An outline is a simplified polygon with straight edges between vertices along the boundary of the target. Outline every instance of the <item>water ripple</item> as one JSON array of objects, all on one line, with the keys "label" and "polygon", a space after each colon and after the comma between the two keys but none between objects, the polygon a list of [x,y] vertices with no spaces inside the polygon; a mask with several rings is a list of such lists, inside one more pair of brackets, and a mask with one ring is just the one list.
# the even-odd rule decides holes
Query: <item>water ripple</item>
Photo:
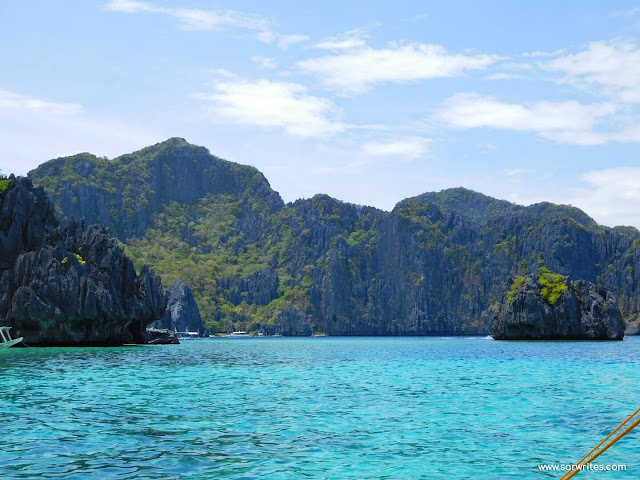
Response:
[{"label": "water ripple", "polygon": [[[539,478],[538,463],[568,463],[579,458],[638,406],[640,395],[640,342],[589,343],[555,342],[494,342],[479,338],[354,338],[209,340],[174,346],[116,348],[28,349],[0,351],[0,415],[5,419],[0,454],[0,479],[99,479],[324,478],[354,479]],[[598,472],[598,478],[637,478],[640,466],[640,434],[634,433],[604,455],[603,463],[628,464],[628,471],[609,476]]]}]

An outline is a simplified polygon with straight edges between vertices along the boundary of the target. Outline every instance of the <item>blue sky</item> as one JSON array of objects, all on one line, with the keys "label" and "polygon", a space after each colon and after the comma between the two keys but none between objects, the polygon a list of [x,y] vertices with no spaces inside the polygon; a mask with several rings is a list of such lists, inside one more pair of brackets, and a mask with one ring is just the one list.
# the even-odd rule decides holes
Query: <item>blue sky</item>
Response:
[{"label": "blue sky", "polygon": [[287,202],[324,192],[345,201],[391,209],[399,199],[459,185],[525,205],[544,200],[577,205],[605,225],[640,225],[640,7],[637,2],[553,1],[433,1],[301,2],[125,0],[0,2],[0,169],[21,175],[50,158],[86,151],[112,158],[177,135],[207,148],[217,156],[258,167]]}]

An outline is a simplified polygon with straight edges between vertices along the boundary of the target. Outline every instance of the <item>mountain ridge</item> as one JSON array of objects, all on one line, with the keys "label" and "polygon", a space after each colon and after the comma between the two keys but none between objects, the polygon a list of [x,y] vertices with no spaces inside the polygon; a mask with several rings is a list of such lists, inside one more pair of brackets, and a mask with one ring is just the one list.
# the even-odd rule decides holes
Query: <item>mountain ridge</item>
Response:
[{"label": "mountain ridge", "polygon": [[[558,204],[546,201],[537,202],[529,205],[523,205],[488,195],[478,191],[461,186],[447,188],[437,191],[430,191],[398,201],[391,210],[385,210],[377,207],[349,202],[321,193],[314,194],[311,198],[300,198],[290,202],[286,202],[280,197],[281,205],[290,205],[302,200],[309,200],[318,196],[328,197],[336,201],[362,208],[371,208],[389,213],[402,203],[410,200],[423,201],[430,201],[436,203],[448,210],[455,209],[451,201],[451,194],[479,199],[487,203],[498,203],[511,206],[514,210],[523,209],[543,210],[547,208],[553,208],[565,210],[568,217],[569,211],[573,212],[573,217],[579,217],[585,220],[584,224],[588,227],[592,225],[605,228],[638,229],[630,225],[621,225],[609,226],[600,224],[581,209],[569,204]],[[208,155],[222,163],[251,170],[262,177],[267,186],[271,189],[268,181],[256,167],[223,159],[214,155],[205,147],[191,144],[181,137],[172,137],[164,141],[140,149],[130,153],[120,155],[111,159],[100,157],[88,152],[83,152],[46,161],[27,173],[28,178],[40,178],[50,175],[58,175],[65,172],[43,171],[42,168],[50,164],[55,165],[60,171],[67,162],[75,160],[88,160],[101,163],[103,167],[113,162],[129,164],[139,160],[138,156],[146,154],[156,154],[167,147],[185,147],[195,149]],[[91,174],[91,171],[84,171],[77,174]],[[272,190],[279,197],[279,193]]]},{"label": "mountain ridge", "polygon": [[[63,218],[84,217],[109,225],[120,239],[141,235],[150,224],[150,217],[158,212],[158,206],[163,206],[173,201],[183,204],[194,204],[209,193],[222,194],[241,189],[252,189],[274,210],[285,205],[278,194],[272,190],[265,177],[254,167],[241,165],[221,159],[210,154],[206,148],[189,144],[182,138],[172,138],[166,141],[110,160],[86,153],[55,159],[44,163],[27,174],[29,178],[39,180],[39,184],[52,194],[56,209]],[[203,173],[198,179],[192,175],[197,172]],[[127,178],[123,188],[117,188]],[[172,161],[176,156],[180,163]],[[100,178],[100,182],[90,180]],[[135,197],[136,202],[129,200]]]},{"label": "mountain ridge", "polygon": [[425,193],[401,201],[390,211],[348,203],[323,194],[286,203],[257,169],[223,160],[177,137],[111,160],[83,155],[53,160],[28,173],[34,182],[44,186],[63,219],[84,216],[90,222],[105,222],[127,246],[127,251],[138,263],[149,263],[168,285],[180,279],[189,282],[209,328],[215,331],[275,322],[282,312],[293,307],[304,313],[315,332],[331,334],[488,334],[491,311],[501,296],[510,275],[534,272],[542,265],[569,276],[603,284],[621,296],[621,310],[632,324],[637,319],[640,276],[638,245],[640,234],[634,227],[604,227],[575,207],[547,203],[521,206],[460,187]]}]

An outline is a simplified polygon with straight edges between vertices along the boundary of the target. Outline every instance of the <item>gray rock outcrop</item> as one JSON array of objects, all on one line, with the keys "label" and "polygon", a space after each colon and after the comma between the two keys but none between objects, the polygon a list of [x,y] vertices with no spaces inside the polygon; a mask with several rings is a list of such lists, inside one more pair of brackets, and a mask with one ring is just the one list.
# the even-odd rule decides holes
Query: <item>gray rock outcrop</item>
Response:
[{"label": "gray rock outcrop", "polygon": [[203,323],[198,306],[194,298],[190,287],[183,281],[180,280],[173,283],[167,291],[167,308],[163,317],[151,325],[152,328],[163,329],[167,329],[173,331],[183,332],[187,331],[192,332],[197,332],[201,335],[205,335],[206,329]]},{"label": "gray rock outcrop", "polygon": [[147,328],[146,332],[148,336],[148,344],[155,345],[176,344],[180,344],[177,334],[173,330],[167,329]]},{"label": "gray rock outcrop", "polygon": [[272,267],[267,267],[253,273],[247,277],[235,277],[222,279],[219,286],[228,292],[228,297],[231,303],[238,305],[244,301],[250,304],[265,305],[269,304],[272,300],[278,297],[279,278],[277,273]]},{"label": "gray rock outcrop", "polygon": [[0,197],[0,323],[13,327],[12,334],[24,337],[25,343],[34,346],[97,345],[116,345],[146,342],[146,325],[163,314],[167,303],[160,280],[145,264],[137,275],[133,264],[107,228],[97,225],[87,226],[84,221],[70,221],[65,227],[59,228],[52,208],[42,188],[34,188],[27,178],[18,178],[10,183],[7,189]]},{"label": "gray rock outcrop", "polygon": [[312,330],[307,319],[304,314],[294,307],[291,307],[280,313],[275,325],[275,333],[279,333],[284,336],[312,336]]},{"label": "gray rock outcrop", "polygon": [[635,318],[628,321],[627,322],[625,332],[626,335],[640,335],[640,317],[635,317]]},{"label": "gray rock outcrop", "polygon": [[254,324],[253,329],[262,333],[269,335],[296,336],[311,336],[313,332],[307,317],[295,307],[290,307],[280,313],[274,323],[262,324]]},{"label": "gray rock outcrop", "polygon": [[551,303],[537,275],[533,274],[527,276],[522,284],[511,293],[511,298],[504,298],[493,319],[493,337],[498,340],[621,340],[624,335],[624,323],[615,297],[601,286],[581,280],[571,282],[567,277],[562,277],[566,288],[559,293],[559,297]]}]

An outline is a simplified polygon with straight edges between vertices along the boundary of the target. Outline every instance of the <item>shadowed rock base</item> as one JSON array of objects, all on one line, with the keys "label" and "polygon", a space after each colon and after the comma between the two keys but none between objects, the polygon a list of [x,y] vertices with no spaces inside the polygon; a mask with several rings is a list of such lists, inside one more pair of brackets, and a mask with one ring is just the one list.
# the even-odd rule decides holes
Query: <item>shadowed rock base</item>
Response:
[{"label": "shadowed rock base", "polygon": [[312,336],[312,330],[307,318],[304,314],[294,307],[290,307],[280,313],[275,323],[271,324],[258,324],[254,325],[254,330],[269,335],[298,336]]},{"label": "shadowed rock base", "polygon": [[149,338],[148,344],[152,344],[156,345],[161,344],[178,344],[180,343],[177,336],[173,330],[165,329],[160,329],[150,328],[146,330]]}]

